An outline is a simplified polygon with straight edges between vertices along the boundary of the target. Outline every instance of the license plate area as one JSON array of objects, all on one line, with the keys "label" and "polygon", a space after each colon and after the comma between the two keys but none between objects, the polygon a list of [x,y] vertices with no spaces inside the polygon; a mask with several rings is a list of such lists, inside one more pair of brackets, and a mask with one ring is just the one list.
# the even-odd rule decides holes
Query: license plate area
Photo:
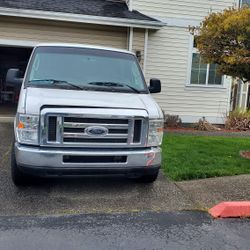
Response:
[{"label": "license plate area", "polygon": [[93,164],[101,164],[108,163],[112,164],[117,163],[126,163],[127,161],[127,156],[118,155],[114,156],[94,156],[96,155],[91,156],[87,156],[69,155],[64,155],[63,158],[63,163],[74,163]]}]

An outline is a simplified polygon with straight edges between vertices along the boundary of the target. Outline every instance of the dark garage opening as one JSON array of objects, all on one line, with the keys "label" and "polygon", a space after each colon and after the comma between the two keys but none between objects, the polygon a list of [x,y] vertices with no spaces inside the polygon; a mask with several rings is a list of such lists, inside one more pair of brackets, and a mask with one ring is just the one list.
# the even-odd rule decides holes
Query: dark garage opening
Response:
[{"label": "dark garage opening", "polygon": [[8,69],[12,68],[16,68],[20,69],[23,76],[27,65],[33,48],[13,47],[9,47],[5,46],[0,48],[0,117],[13,117],[15,114],[19,96],[20,89],[16,86],[11,86],[6,83],[6,76]]}]

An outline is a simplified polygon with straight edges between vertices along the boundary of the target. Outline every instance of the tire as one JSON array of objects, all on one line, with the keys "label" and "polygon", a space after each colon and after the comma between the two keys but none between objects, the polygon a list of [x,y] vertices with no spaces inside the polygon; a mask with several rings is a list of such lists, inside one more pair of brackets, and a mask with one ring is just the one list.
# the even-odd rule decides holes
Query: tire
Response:
[{"label": "tire", "polygon": [[30,184],[31,184],[31,176],[28,175],[22,172],[19,168],[16,162],[16,159],[14,149],[14,145],[12,146],[11,157],[11,175],[13,183],[17,186],[26,186]]},{"label": "tire", "polygon": [[156,173],[144,175],[138,178],[137,179],[138,182],[145,183],[152,183],[156,181],[158,177],[159,171],[156,172]]}]

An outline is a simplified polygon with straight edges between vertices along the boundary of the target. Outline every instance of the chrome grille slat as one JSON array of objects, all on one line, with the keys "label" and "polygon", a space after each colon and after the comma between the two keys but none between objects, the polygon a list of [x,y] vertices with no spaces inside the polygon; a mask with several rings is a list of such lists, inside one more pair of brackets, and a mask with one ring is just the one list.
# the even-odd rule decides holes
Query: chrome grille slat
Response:
[{"label": "chrome grille slat", "polygon": [[85,128],[89,126],[96,126],[96,125],[101,126],[108,127],[106,128],[113,129],[128,128],[128,124],[105,124],[99,123],[101,124],[93,123],[76,123],[68,122],[64,122],[64,127],[69,128]]},{"label": "chrome grille slat", "polygon": [[[65,138],[99,138],[101,137],[96,136],[92,136],[90,137],[88,134],[84,133],[64,133],[63,136]],[[127,138],[128,136],[128,134],[108,134],[104,137],[101,138],[107,138],[107,139],[112,138]]]}]

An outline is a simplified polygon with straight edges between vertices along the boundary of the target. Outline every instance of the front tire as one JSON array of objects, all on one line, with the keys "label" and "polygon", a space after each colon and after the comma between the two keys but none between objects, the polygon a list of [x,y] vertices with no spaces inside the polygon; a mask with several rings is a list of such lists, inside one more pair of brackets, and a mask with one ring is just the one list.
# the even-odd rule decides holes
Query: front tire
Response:
[{"label": "front tire", "polygon": [[156,173],[144,175],[138,178],[137,181],[143,183],[152,183],[156,181],[158,177],[159,171],[156,172]]},{"label": "front tire", "polygon": [[14,149],[14,145],[12,146],[11,159],[11,175],[13,183],[17,186],[26,186],[30,184],[31,182],[31,177],[21,171],[18,166],[16,162],[16,159]]}]

